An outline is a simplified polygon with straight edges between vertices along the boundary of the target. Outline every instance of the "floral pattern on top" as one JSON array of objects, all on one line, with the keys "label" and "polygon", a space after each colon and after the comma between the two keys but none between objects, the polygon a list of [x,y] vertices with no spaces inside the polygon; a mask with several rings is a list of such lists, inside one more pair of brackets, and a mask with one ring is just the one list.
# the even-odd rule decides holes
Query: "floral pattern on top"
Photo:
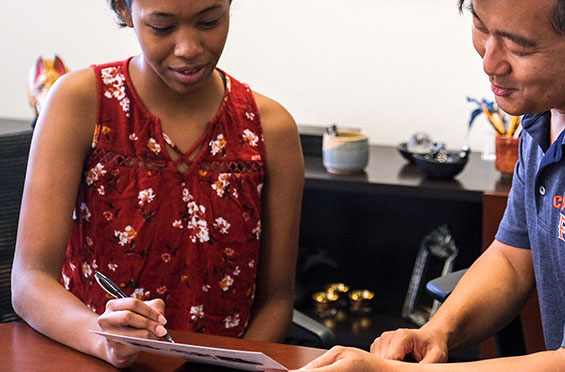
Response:
[{"label": "floral pattern on top", "polygon": [[[250,318],[255,292],[261,230],[261,195],[264,179],[264,148],[260,118],[251,90],[226,74],[226,93],[221,106],[208,128],[194,148],[199,148],[200,154],[190,158],[176,147],[172,138],[163,133],[158,120],[149,113],[132,86],[127,71],[127,61],[94,67],[99,80],[99,114],[92,144],[92,152],[85,161],[83,177],[74,210],[71,236],[62,270],[61,283],[91,309],[99,314],[103,313],[109,297],[95,284],[94,273],[97,269],[107,275],[129,296],[144,300],[160,298],[166,303],[165,314],[170,328],[237,337],[243,334]],[[182,173],[168,154],[168,148],[173,149],[188,166]]]},{"label": "floral pattern on top", "polygon": [[125,87],[125,77],[123,73],[116,67],[108,67],[101,70],[102,79],[105,87],[104,96],[109,99],[114,98],[118,100],[120,106],[128,118],[130,114],[130,102],[129,98],[126,94]]}]

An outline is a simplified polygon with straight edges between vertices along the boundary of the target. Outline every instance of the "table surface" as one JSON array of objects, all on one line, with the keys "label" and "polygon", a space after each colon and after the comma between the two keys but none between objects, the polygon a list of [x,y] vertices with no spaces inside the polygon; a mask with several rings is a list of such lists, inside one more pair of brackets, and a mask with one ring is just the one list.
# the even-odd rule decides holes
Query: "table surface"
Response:
[{"label": "table surface", "polygon": [[[56,342],[38,333],[25,323],[21,322],[0,324],[0,338],[1,342],[0,369],[5,372],[20,371],[74,371],[78,370],[91,372],[108,371],[121,371],[106,362],[79,352]],[[202,346],[262,352],[288,368],[298,368],[322,354],[325,350],[312,348],[223,337],[170,330],[172,337],[178,342]],[[144,352],[140,352],[137,361],[127,371],[169,371],[204,372],[237,371],[226,368],[189,363],[181,359]]]}]

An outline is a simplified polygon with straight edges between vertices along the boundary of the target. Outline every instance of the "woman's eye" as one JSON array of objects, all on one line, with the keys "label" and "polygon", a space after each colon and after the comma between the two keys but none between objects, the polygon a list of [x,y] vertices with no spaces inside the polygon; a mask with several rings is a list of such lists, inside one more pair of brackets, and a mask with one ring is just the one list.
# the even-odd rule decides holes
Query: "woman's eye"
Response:
[{"label": "woman's eye", "polygon": [[166,34],[170,32],[171,32],[174,27],[174,26],[159,27],[155,26],[150,26],[153,31],[157,34]]},{"label": "woman's eye", "polygon": [[203,21],[199,22],[200,26],[204,28],[212,28],[218,25],[220,21],[220,18],[218,18],[213,20],[207,21]]}]

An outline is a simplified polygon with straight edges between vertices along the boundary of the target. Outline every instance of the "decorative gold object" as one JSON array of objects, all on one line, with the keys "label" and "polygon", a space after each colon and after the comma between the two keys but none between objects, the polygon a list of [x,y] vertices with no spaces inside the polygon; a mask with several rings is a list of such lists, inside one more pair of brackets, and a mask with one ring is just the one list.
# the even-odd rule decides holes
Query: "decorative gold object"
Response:
[{"label": "decorative gold object", "polygon": [[325,288],[327,292],[334,292],[338,294],[339,296],[339,304],[342,308],[347,306],[347,294],[349,291],[349,286],[343,283],[330,283],[325,285]]},{"label": "decorative gold object", "polygon": [[331,291],[336,292],[339,294],[346,294],[349,290],[349,286],[343,283],[330,283],[325,285],[326,291]]},{"label": "decorative gold object", "polygon": [[357,314],[366,314],[372,312],[373,307],[372,306],[372,301],[374,297],[374,293],[372,291],[365,289],[357,290],[352,291],[349,295],[350,309],[351,312]]},{"label": "decorative gold object", "polygon": [[319,292],[315,292],[312,296],[314,303],[316,314],[320,317],[324,318],[334,316],[337,312],[337,307],[339,296],[336,292],[321,291]]}]

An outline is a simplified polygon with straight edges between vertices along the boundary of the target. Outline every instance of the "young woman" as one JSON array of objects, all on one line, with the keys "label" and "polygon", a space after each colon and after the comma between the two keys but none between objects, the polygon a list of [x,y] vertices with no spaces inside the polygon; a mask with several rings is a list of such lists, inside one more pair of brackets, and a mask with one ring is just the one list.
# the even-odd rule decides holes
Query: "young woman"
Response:
[{"label": "young woman", "polygon": [[[55,84],[39,118],[33,140],[23,200],[12,279],[13,303],[18,314],[35,329],[62,343],[105,360],[121,368],[135,362],[136,350],[88,332],[93,329],[133,336],[157,338],[164,335],[166,328],[275,341],[283,340],[292,317],[294,264],[296,257],[303,178],[303,163],[296,125],[288,112],[275,102],[255,92],[216,67],[229,31],[230,0],[114,0],[109,3],[125,26],[134,28],[143,53],[121,62],[110,63],[66,74]],[[128,296],[124,299],[109,299],[93,278],[97,270],[117,283]]]}]

